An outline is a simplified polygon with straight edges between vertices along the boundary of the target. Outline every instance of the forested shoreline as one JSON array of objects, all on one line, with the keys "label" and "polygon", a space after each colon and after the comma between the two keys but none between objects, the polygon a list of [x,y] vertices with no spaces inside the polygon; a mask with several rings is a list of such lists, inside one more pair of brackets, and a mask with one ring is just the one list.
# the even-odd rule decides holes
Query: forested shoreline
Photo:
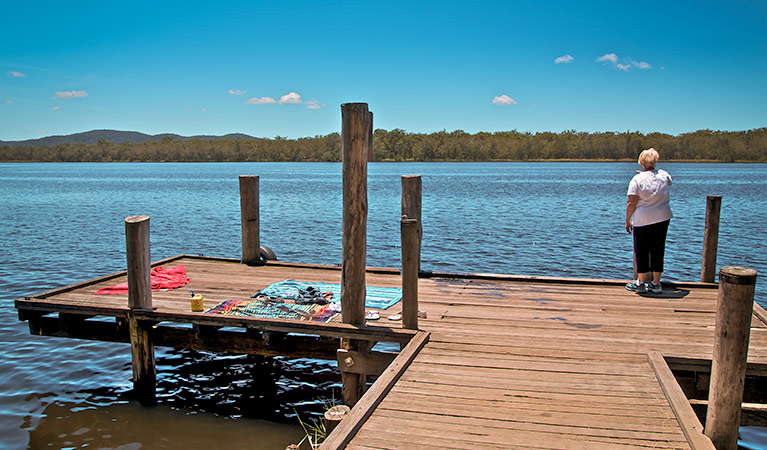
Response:
[{"label": "forested shoreline", "polygon": [[[400,129],[390,131],[379,129],[374,132],[372,161],[528,161],[551,160],[635,160],[642,149],[652,147],[658,149],[664,161],[763,162],[767,162],[767,127],[743,131],[721,131],[701,130],[676,136],[662,133],[616,132],[593,133],[569,131],[559,133],[545,132],[534,133],[513,131],[468,133],[461,130],[430,133],[410,133]],[[0,146],[0,161],[7,162],[172,162],[283,161],[341,161],[341,136],[336,132],[327,135],[295,139],[273,138],[236,139],[232,138],[176,140],[169,136],[147,142],[113,144],[105,139],[92,144],[61,144],[49,146]]]}]

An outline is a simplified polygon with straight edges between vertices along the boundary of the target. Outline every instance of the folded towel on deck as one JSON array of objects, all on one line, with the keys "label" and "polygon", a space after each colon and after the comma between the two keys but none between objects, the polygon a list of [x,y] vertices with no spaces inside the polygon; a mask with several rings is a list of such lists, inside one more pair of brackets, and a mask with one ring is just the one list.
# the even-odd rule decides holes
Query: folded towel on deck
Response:
[{"label": "folded towel on deck", "polygon": [[[185,285],[191,281],[186,275],[186,271],[184,265],[181,265],[165,269],[159,266],[153,268],[150,273],[151,290],[156,291],[171,290]],[[128,294],[128,283],[124,282],[114,286],[102,288],[96,291],[95,294]]]}]

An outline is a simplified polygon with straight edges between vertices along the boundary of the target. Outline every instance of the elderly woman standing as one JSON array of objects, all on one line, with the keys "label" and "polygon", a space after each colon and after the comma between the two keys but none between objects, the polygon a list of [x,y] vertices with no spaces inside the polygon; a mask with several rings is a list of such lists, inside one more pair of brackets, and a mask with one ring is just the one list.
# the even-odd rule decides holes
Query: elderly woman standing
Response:
[{"label": "elderly woman standing", "polygon": [[662,169],[655,169],[660,154],[653,148],[641,152],[638,162],[643,170],[635,175],[629,183],[625,228],[628,233],[633,233],[635,257],[638,279],[626,285],[626,289],[637,292],[658,294],[662,293],[661,278],[663,270],[666,235],[672,214],[669,204],[669,192],[672,181],[670,174]]}]

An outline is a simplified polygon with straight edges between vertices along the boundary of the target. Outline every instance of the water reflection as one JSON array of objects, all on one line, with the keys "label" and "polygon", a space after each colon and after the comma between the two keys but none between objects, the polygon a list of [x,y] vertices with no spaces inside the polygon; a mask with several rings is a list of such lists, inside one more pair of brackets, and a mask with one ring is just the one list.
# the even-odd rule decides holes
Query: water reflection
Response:
[{"label": "water reflection", "polygon": [[146,408],[133,401],[114,402],[109,405],[95,405],[88,402],[78,403],[57,401],[46,406],[36,426],[29,426],[29,449],[47,448],[64,449],[87,448],[130,450],[135,449],[195,448],[216,449],[282,449],[292,442],[299,442],[304,433],[299,426],[248,419],[233,419],[213,414],[198,414],[192,411],[174,408],[166,405]]}]

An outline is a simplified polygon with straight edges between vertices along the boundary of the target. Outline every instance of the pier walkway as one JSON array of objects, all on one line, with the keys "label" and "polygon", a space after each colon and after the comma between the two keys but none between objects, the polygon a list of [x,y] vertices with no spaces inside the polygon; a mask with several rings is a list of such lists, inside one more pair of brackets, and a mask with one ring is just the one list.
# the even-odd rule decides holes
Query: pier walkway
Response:
[{"label": "pier walkway", "polygon": [[[382,319],[360,328],[334,321],[328,324],[222,316],[190,312],[189,289],[204,295],[206,309],[226,299],[245,299],[273,282],[289,279],[331,283],[341,282],[341,268],[270,262],[262,266],[248,266],[224,259],[184,256],[162,261],[167,265],[184,264],[191,283],[179,290],[152,293],[153,311],[129,311],[125,295],[93,295],[96,289],[125,281],[125,272],[15,301],[22,320],[29,320],[32,333],[90,339],[125,341],[127,333],[120,321],[129,316],[156,323],[191,324],[191,328],[170,327],[155,336],[155,344],[248,352],[251,344],[266,348],[278,333],[307,333],[315,343],[300,347],[307,352],[319,352],[328,337],[372,338],[404,344],[418,340],[416,347],[407,346],[377,380],[321,448],[376,449],[475,449],[544,448],[548,449],[713,448],[702,436],[689,407],[669,368],[704,374],[713,349],[717,294],[716,285],[697,283],[669,285],[661,296],[640,296],[624,290],[623,281],[561,279],[495,275],[426,274],[419,281],[419,308],[428,314],[419,323],[420,332],[402,329],[399,323],[384,319],[401,305],[381,313]],[[767,329],[762,308],[756,307],[752,323],[749,358],[751,373],[767,375]],[[398,270],[384,269],[367,272],[368,286],[401,286],[401,278]],[[223,327],[248,330],[228,338]],[[113,322],[101,320],[85,326],[98,317],[117,318]],[[247,345],[240,336],[251,336],[255,341]]]}]

